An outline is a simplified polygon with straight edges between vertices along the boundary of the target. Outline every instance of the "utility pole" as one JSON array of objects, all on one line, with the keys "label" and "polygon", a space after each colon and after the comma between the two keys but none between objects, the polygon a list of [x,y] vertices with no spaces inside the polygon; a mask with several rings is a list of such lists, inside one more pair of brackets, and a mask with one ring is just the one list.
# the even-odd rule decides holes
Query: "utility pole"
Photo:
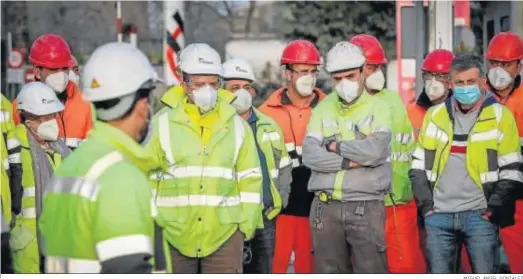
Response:
[{"label": "utility pole", "polygon": [[122,24],[122,12],[121,1],[116,1],[116,9],[117,15],[116,20],[117,38],[118,43],[123,41]]},{"label": "utility pole", "polygon": [[425,36],[426,36],[424,4],[423,1],[414,1],[415,16],[415,20],[416,28],[419,32],[416,32],[416,38],[415,42],[416,48],[416,55],[415,59],[416,63],[415,84],[416,92],[421,92],[423,85],[422,73],[421,69],[422,63],[426,49]]},{"label": "utility pole", "polygon": [[454,27],[453,6],[453,1],[429,1],[429,51],[432,51],[436,49],[445,49],[453,52],[453,31]]}]

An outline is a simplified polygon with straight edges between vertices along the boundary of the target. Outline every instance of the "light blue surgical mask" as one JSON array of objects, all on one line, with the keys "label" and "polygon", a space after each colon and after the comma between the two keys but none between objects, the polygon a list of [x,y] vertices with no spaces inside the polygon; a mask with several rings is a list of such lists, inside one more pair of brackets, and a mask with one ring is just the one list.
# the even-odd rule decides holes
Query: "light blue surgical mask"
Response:
[{"label": "light blue surgical mask", "polygon": [[475,103],[479,100],[481,93],[480,89],[478,85],[464,85],[466,86],[454,87],[453,90],[454,96],[459,103],[466,105],[474,104]]}]

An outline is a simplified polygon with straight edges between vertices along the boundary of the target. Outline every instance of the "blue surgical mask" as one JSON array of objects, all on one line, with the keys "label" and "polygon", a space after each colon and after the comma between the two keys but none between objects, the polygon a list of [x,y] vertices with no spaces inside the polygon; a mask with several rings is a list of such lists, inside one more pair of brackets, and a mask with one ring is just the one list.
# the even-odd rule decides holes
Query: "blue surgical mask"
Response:
[{"label": "blue surgical mask", "polygon": [[454,87],[453,90],[454,96],[459,103],[466,105],[474,104],[475,103],[479,100],[481,93],[480,89],[478,85],[464,85],[466,86]]}]

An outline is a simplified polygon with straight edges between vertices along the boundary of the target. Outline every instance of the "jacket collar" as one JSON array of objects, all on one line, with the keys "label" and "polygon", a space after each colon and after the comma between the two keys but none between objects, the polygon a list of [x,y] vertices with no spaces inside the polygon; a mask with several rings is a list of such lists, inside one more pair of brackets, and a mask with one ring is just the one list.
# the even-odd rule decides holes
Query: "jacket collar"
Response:
[{"label": "jacket collar", "polygon": [[159,164],[156,159],[153,153],[148,151],[148,150],[122,131],[110,125],[100,121],[97,121],[89,135],[89,138],[104,142],[114,147],[119,151],[131,162],[139,167],[144,173],[148,173],[151,171],[159,168]]},{"label": "jacket collar", "polygon": [[[292,105],[292,103],[290,99],[287,94],[287,88],[281,88],[277,90],[268,98],[266,102],[268,106],[275,106]],[[313,108],[327,95],[318,88],[314,88],[313,93],[315,96],[311,102],[309,106]]]}]

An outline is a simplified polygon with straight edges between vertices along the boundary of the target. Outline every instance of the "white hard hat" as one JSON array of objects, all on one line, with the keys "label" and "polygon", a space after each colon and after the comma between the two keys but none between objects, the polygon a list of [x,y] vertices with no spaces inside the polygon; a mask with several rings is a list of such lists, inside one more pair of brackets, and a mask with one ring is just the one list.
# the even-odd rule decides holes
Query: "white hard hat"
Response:
[{"label": "white hard hat", "polygon": [[183,49],[179,57],[178,64],[181,70],[185,73],[190,74],[223,75],[223,69],[221,63],[221,59],[218,53],[212,48],[209,45],[201,43],[196,43],[188,45],[185,49]]},{"label": "white hard hat", "polygon": [[228,79],[243,79],[251,81],[255,81],[255,78],[253,70],[251,66],[245,59],[239,58],[232,58],[224,63],[223,66],[224,73],[223,74],[223,78]]},{"label": "white hard hat", "polygon": [[330,73],[351,69],[358,68],[364,65],[365,61],[366,61],[362,50],[357,46],[351,43],[347,42],[338,42],[327,54],[326,71]]},{"label": "white hard hat", "polygon": [[149,81],[155,82],[160,81],[156,72],[147,57],[137,48],[127,43],[112,42],[99,47],[94,51],[84,67],[81,79],[82,87],[82,91],[89,101],[94,102],[119,98],[134,93]]},{"label": "white hard hat", "polygon": [[25,111],[35,115],[40,116],[56,113],[64,110],[64,106],[59,100],[56,95],[55,91],[45,84],[41,82],[32,82],[23,86],[20,92],[17,97],[17,109]]}]

